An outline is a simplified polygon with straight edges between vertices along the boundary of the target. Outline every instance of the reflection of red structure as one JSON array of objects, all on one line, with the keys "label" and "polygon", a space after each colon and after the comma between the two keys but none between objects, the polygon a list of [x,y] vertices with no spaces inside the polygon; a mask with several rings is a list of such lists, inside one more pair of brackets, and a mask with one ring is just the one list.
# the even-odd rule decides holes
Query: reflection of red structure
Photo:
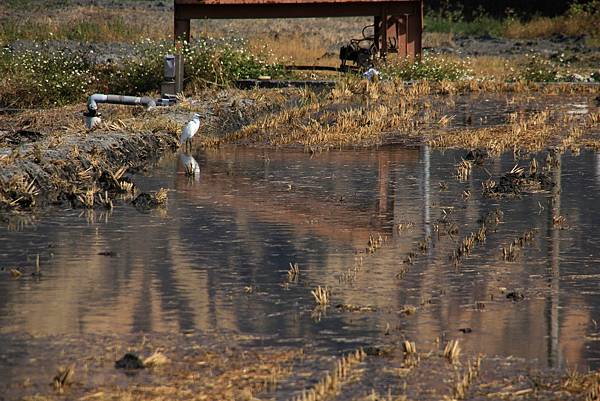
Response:
[{"label": "reflection of red structure", "polygon": [[[324,167],[332,163],[339,166],[350,165],[360,165],[377,171],[377,201],[369,210],[359,210],[351,206],[350,199],[331,197],[325,192],[291,184],[291,189],[285,181],[266,181],[258,183],[248,175],[232,174],[223,174],[223,166],[218,163],[230,161],[242,166],[247,165],[249,170],[255,169],[254,164],[261,158],[253,149],[234,149],[220,149],[216,155],[211,155],[211,163],[202,167],[202,181],[194,182],[183,174],[184,168],[182,163],[178,163],[178,173],[175,184],[176,190],[184,190],[198,202],[204,198],[210,205],[219,204],[250,212],[264,221],[285,222],[294,225],[298,230],[311,231],[330,239],[353,242],[362,246],[367,242],[370,234],[379,233],[383,235],[391,235],[391,227],[383,228],[384,222],[389,220],[394,212],[388,205],[394,196],[394,191],[389,189],[393,178],[390,174],[390,163],[417,164],[419,160],[419,149],[396,150],[392,152],[382,149],[375,154],[350,152],[339,152],[312,159],[310,164]],[[309,156],[303,153],[293,152],[269,152],[269,165],[304,163]],[[338,195],[350,190],[343,185],[331,192]]]},{"label": "reflection of red structure", "polygon": [[361,1],[353,0],[174,0],[174,26],[175,38],[190,39],[190,19],[201,19],[288,18],[329,17],[374,16],[374,25],[375,43],[380,52],[380,56],[384,56],[393,49],[400,57],[409,56],[414,57],[420,55],[422,46],[423,10],[423,0],[365,0]]}]

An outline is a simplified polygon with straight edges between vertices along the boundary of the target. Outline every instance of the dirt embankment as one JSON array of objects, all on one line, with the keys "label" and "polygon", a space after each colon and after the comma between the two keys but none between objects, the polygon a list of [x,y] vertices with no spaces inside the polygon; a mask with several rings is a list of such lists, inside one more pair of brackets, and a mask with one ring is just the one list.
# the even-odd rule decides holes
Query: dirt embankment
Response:
[{"label": "dirt embankment", "polygon": [[12,134],[7,131],[0,132],[2,139],[19,140],[19,146],[2,155],[0,177],[0,203],[3,209],[26,210],[47,204],[70,204],[74,206],[94,207],[95,202],[110,207],[108,201],[119,193],[133,196],[133,187],[127,185],[130,181],[124,176],[125,170],[134,171],[145,167],[161,153],[176,148],[178,143],[175,134],[167,130],[154,132],[141,132],[133,135],[124,133],[96,131],[86,135],[71,135],[63,138],[51,137],[32,131],[20,130]]}]

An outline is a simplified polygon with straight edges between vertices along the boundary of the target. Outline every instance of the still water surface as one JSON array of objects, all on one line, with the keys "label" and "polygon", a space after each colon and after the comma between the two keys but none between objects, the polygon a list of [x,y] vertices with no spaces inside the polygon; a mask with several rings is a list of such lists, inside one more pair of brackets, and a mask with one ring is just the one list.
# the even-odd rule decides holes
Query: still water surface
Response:
[{"label": "still water surface", "polygon": [[[141,190],[170,189],[167,209],[143,213],[128,205],[118,205],[113,211],[49,210],[34,223],[0,228],[0,267],[33,266],[39,253],[43,276],[14,279],[0,271],[0,337],[6,339],[2,355],[13,341],[30,336],[196,332],[219,331],[261,336],[277,344],[310,341],[331,354],[360,345],[375,344],[386,338],[409,338],[423,344],[439,339],[459,338],[467,351],[532,359],[542,368],[600,368],[600,338],[596,324],[600,316],[600,182],[600,159],[596,154],[564,155],[554,177],[558,185],[553,191],[527,194],[517,199],[484,199],[481,195],[481,181],[510,170],[516,162],[511,155],[489,160],[464,183],[454,178],[455,164],[466,152],[388,147],[377,150],[343,151],[312,155],[300,152],[229,148],[195,152],[196,178],[184,176],[183,162],[191,162],[185,154],[168,157],[147,175],[133,178]],[[503,223],[456,268],[449,259],[458,242],[479,227],[478,219],[496,208],[504,212]],[[535,239],[518,253],[516,261],[504,261],[500,249],[527,230],[535,230]],[[310,289],[327,284],[332,290],[332,305],[323,313],[316,315]],[[398,277],[407,255],[426,237],[432,236],[430,248],[420,252],[404,277]],[[436,227],[445,214],[460,227],[454,236],[437,236]],[[388,239],[375,254],[364,254],[370,235]],[[299,263],[299,281],[286,284],[289,262]],[[337,309],[338,303],[374,307],[374,311],[350,312]],[[508,292],[520,291],[526,298],[516,303],[505,297]],[[566,217],[566,227],[553,226],[552,215]],[[362,256],[363,263],[350,281],[347,274]],[[414,314],[401,313],[409,305],[417,308]],[[464,200],[463,191],[470,191],[471,196]]]}]

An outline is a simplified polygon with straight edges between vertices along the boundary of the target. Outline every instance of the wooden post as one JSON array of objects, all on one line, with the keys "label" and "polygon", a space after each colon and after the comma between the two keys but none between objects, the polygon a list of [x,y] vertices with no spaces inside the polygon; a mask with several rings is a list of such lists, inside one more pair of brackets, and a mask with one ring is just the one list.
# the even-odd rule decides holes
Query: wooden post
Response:
[{"label": "wooden post", "polygon": [[174,41],[183,40],[190,42],[190,19],[179,19],[175,18],[174,23]]}]

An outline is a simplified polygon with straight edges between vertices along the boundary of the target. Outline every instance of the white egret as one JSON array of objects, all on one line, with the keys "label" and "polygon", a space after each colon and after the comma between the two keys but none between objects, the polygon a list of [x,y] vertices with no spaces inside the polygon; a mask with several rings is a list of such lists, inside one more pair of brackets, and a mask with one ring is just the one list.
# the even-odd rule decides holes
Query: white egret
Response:
[{"label": "white egret", "polygon": [[191,140],[198,130],[200,125],[200,116],[197,112],[193,116],[192,120],[187,123],[182,130],[180,138],[180,145],[186,144],[186,150],[189,144],[191,150]]}]

